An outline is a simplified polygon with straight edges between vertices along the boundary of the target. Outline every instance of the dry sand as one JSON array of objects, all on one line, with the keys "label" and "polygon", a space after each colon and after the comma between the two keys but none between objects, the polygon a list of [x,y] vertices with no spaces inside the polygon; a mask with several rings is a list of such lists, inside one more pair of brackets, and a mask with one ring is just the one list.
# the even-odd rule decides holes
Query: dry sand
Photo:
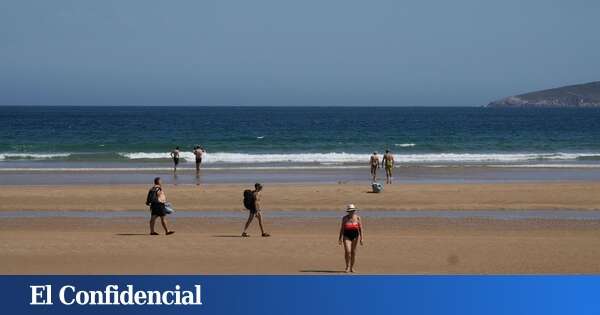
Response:
[{"label": "dry sand", "polygon": [[[5,274],[300,274],[337,272],[343,269],[343,250],[337,243],[338,219],[269,218],[269,210],[339,210],[350,201],[363,209],[396,210],[415,209],[419,210],[586,209],[600,209],[600,182],[565,182],[555,183],[457,184],[419,184],[387,186],[383,194],[370,194],[367,186],[346,184],[334,185],[266,185],[263,202],[268,230],[274,235],[270,238],[259,238],[256,221],[251,229],[252,237],[247,239],[239,237],[247,213],[240,211],[243,185],[165,186],[168,197],[179,210],[239,210],[239,218],[169,218],[176,235],[148,236],[147,218],[0,218],[0,270]],[[362,273],[425,274],[600,273],[600,221],[448,219],[436,218],[371,218],[365,221],[365,246],[359,248],[357,269]],[[32,210],[133,210],[148,211],[144,204],[148,186],[100,186],[3,186],[0,190],[0,210],[9,211]]]},{"label": "dry sand", "polygon": [[[269,238],[259,238],[257,225],[251,227],[252,238],[238,237],[245,217],[240,213],[240,219],[177,219],[170,222],[177,233],[170,236],[147,236],[147,221],[142,219],[119,219],[67,218],[3,219],[0,234],[0,267],[3,274],[294,274],[331,273],[343,270],[343,250],[337,243],[338,221],[334,219],[269,219],[267,214],[267,228],[274,235]],[[431,274],[596,273],[600,273],[600,221],[571,221],[527,220],[517,221],[466,219],[424,219],[370,219],[365,222],[365,246],[359,248],[357,268],[360,273],[395,274]]]},{"label": "dry sand", "polygon": [[[378,194],[369,193],[369,185],[346,184],[266,184],[263,195],[263,208],[269,210],[338,210],[348,203],[355,203],[358,207],[368,210],[501,210],[505,209],[520,210],[524,209],[531,210],[573,209],[582,210],[600,209],[600,182],[539,182],[534,183],[440,184],[398,184],[386,186],[384,193]],[[132,210],[146,210],[144,203],[149,186],[137,185],[97,185],[93,186],[2,186],[0,190],[0,211],[31,210],[97,210],[101,211]],[[216,184],[199,186],[192,185],[164,186],[168,198],[178,210],[240,210],[242,206],[242,191],[251,186]]]}]

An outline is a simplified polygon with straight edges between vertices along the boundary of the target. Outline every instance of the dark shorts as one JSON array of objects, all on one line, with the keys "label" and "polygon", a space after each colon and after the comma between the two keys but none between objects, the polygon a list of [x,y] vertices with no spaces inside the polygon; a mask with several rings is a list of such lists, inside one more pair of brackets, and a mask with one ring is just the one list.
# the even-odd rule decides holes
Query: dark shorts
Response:
[{"label": "dark shorts", "polygon": [[248,208],[248,211],[252,214],[256,214],[258,211],[259,210],[254,207],[250,207],[252,208]]},{"label": "dark shorts", "polygon": [[199,159],[197,158],[195,162],[196,162],[196,165],[198,165],[202,163],[202,159],[201,158]]},{"label": "dark shorts", "polygon": [[180,160],[179,158],[173,158],[173,161],[175,165],[178,165]]},{"label": "dark shorts", "polygon": [[151,214],[153,216],[164,216],[168,213],[166,213],[165,205],[162,203],[155,203],[150,206]]},{"label": "dark shorts", "polygon": [[346,239],[353,241],[358,238],[359,234],[359,230],[355,229],[347,229],[349,230],[344,230],[343,234]]}]

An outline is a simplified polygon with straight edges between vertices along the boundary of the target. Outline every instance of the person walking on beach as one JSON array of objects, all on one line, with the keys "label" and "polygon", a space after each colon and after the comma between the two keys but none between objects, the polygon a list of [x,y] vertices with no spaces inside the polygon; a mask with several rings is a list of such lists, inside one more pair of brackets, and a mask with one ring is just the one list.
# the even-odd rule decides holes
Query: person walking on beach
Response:
[{"label": "person walking on beach", "polygon": [[174,172],[178,171],[177,170],[177,167],[179,163],[180,157],[180,148],[177,146],[174,150],[170,152],[170,155],[173,160],[174,166]]},{"label": "person walking on beach", "polygon": [[358,242],[362,247],[363,243],[363,229],[361,219],[356,213],[357,209],[353,204],[349,204],[346,210],[347,214],[342,219],[339,235],[339,244],[344,246],[345,260],[346,267],[345,272],[349,272],[354,273],[355,271],[354,267],[355,263]]},{"label": "person walking on beach", "polygon": [[155,223],[157,218],[160,218],[163,229],[164,228],[166,235],[170,235],[176,233],[173,231],[168,229],[166,219],[165,217],[167,213],[166,206],[165,207],[166,200],[166,196],[162,188],[160,176],[154,179],[154,186],[149,190],[147,198],[146,203],[150,208],[151,212],[150,227],[150,235],[160,235],[154,230]]},{"label": "person walking on beach", "polygon": [[392,179],[393,174],[392,173],[394,166],[395,163],[393,155],[391,154],[389,150],[386,150],[384,156],[383,155],[382,167],[385,167],[386,177],[386,183],[388,184],[392,184]]},{"label": "person walking on beach", "polygon": [[371,170],[372,180],[374,183],[377,179],[377,169],[379,168],[380,164],[380,162],[379,157],[377,152],[373,152],[373,154],[370,158],[370,164]]},{"label": "person walking on beach", "polygon": [[249,226],[255,217],[258,219],[260,229],[263,237],[268,237],[271,235],[264,231],[262,219],[260,203],[261,193],[263,187],[260,183],[256,183],[254,191],[248,190],[244,191],[244,205],[249,212],[249,216],[243,230],[242,237],[249,237],[249,234],[246,232]]},{"label": "person walking on beach", "polygon": [[201,146],[197,145],[192,152],[194,155],[195,156],[196,172],[199,172],[200,170],[200,164],[201,166],[203,155],[207,152]]}]

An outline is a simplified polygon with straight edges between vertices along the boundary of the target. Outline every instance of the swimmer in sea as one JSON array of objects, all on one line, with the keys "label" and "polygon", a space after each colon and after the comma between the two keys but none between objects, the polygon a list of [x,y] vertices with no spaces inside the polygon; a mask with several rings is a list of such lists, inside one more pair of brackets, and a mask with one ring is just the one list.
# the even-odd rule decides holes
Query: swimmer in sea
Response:
[{"label": "swimmer in sea", "polygon": [[207,152],[202,147],[197,145],[194,149],[192,153],[193,153],[195,157],[196,170],[197,174],[200,170],[200,164],[201,166],[203,155]]},{"label": "swimmer in sea", "polygon": [[174,150],[170,152],[170,155],[173,160],[174,166],[174,172],[178,171],[177,170],[177,167],[179,163],[180,159],[180,148],[177,146]]}]

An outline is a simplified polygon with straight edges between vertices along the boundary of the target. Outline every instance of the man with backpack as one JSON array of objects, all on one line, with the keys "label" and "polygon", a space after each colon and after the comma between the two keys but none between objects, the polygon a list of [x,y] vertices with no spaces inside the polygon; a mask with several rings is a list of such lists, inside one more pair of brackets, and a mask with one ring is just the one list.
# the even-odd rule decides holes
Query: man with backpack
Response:
[{"label": "man with backpack", "polygon": [[166,201],[166,195],[162,189],[161,180],[159,176],[154,179],[154,185],[149,191],[147,196],[146,205],[150,207],[151,212],[150,227],[150,235],[159,235],[154,228],[156,219],[160,216],[161,223],[165,231],[166,235],[170,235],[176,232],[168,229],[167,224],[165,217],[167,213],[167,210],[165,205]]},{"label": "man with backpack", "polygon": [[245,190],[243,196],[244,194],[244,201],[243,199],[244,206],[249,212],[249,216],[244,228],[243,232],[241,236],[244,237],[249,237],[249,234],[245,233],[255,216],[258,220],[260,229],[263,237],[268,237],[271,235],[264,231],[260,209],[260,193],[263,187],[260,183],[255,183],[255,190]]}]

